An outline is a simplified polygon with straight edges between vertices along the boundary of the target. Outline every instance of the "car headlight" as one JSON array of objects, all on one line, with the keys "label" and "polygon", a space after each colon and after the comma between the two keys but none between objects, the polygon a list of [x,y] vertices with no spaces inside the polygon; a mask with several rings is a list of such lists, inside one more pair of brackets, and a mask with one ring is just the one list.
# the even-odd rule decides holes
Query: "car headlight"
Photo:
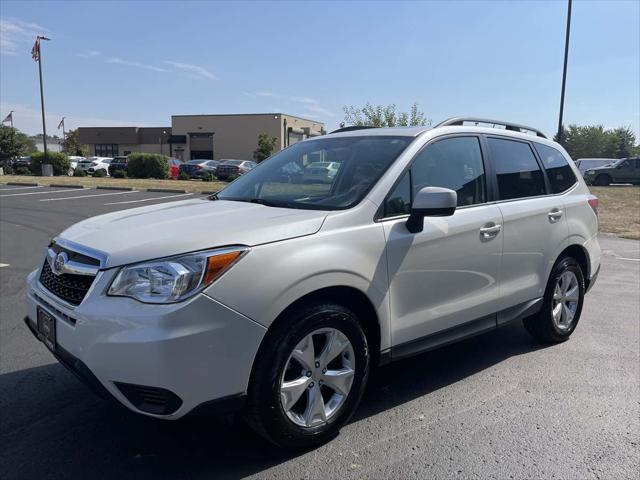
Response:
[{"label": "car headlight", "polygon": [[249,247],[232,247],[228,248],[199,252],[126,266],[121,269],[109,288],[107,294],[111,296],[127,296],[145,303],[175,303],[186,299],[201,291],[222,275],[248,251]]}]

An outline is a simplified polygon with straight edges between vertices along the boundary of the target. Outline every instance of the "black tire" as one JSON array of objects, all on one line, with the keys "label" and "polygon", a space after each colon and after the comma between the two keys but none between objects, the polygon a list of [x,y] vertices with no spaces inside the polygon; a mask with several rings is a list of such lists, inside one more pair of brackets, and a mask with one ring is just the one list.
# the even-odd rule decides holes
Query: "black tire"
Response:
[{"label": "black tire", "polygon": [[[561,257],[554,266],[550,275],[543,299],[543,304],[541,310],[538,314],[528,317],[523,320],[524,325],[527,331],[537,340],[544,343],[557,343],[567,341],[578,324],[584,300],[585,288],[584,276],[581,268],[578,262],[572,257]],[[566,271],[573,272],[578,280],[578,287],[579,295],[577,304],[572,323],[565,329],[558,328],[553,318],[553,300],[555,288],[559,278]]]},{"label": "black tire", "polygon": [[609,186],[611,183],[612,179],[610,175],[606,174],[602,174],[597,176],[594,182],[594,185],[599,186]]},{"label": "black tire", "polygon": [[[248,424],[258,433],[277,446],[290,449],[307,449],[324,443],[335,437],[354,413],[360,401],[368,380],[370,364],[370,354],[366,337],[355,313],[340,305],[322,302],[298,308],[286,315],[268,335],[265,339],[255,362],[249,386],[245,418]],[[322,425],[311,427],[300,427],[289,419],[280,401],[280,381],[290,355],[299,342],[315,330],[328,327],[336,329],[346,336],[352,345],[355,358],[355,371],[352,386],[341,408]]]}]

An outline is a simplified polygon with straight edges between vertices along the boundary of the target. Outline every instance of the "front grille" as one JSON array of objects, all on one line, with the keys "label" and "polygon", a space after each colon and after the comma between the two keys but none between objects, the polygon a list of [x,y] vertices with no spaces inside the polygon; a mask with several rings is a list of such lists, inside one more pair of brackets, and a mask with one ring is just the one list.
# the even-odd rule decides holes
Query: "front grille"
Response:
[{"label": "front grille", "polygon": [[82,301],[94,281],[95,277],[86,275],[68,274],[55,275],[50,268],[49,262],[45,260],[40,277],[40,282],[45,288],[56,296],[73,305],[79,305]]}]

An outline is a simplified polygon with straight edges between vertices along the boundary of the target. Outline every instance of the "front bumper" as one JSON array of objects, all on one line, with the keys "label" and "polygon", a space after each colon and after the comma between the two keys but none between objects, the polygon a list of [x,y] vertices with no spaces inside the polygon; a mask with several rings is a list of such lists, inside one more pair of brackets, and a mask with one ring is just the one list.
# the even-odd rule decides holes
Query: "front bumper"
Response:
[{"label": "front bumper", "polygon": [[42,308],[56,319],[56,347],[53,353],[58,360],[103,396],[111,396],[133,411],[161,418],[176,419],[203,405],[209,405],[217,400],[241,398],[246,392],[253,362],[266,329],[250,319],[203,294],[198,295],[184,302],[167,305],[147,305],[128,298],[108,297],[104,294],[116,271],[101,271],[83,302],[75,308],[61,301],[47,291],[38,281],[39,269],[28,276],[27,325],[36,334],[37,309]]}]

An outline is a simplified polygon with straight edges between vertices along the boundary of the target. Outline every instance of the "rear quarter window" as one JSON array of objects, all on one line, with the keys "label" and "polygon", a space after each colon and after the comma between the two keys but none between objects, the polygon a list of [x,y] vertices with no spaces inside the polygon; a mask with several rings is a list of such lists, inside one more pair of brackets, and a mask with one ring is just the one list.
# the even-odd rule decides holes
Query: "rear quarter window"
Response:
[{"label": "rear quarter window", "polygon": [[559,151],[552,147],[534,142],[534,146],[543,163],[551,188],[552,193],[560,193],[565,191],[575,184],[577,180],[565,157]]}]

